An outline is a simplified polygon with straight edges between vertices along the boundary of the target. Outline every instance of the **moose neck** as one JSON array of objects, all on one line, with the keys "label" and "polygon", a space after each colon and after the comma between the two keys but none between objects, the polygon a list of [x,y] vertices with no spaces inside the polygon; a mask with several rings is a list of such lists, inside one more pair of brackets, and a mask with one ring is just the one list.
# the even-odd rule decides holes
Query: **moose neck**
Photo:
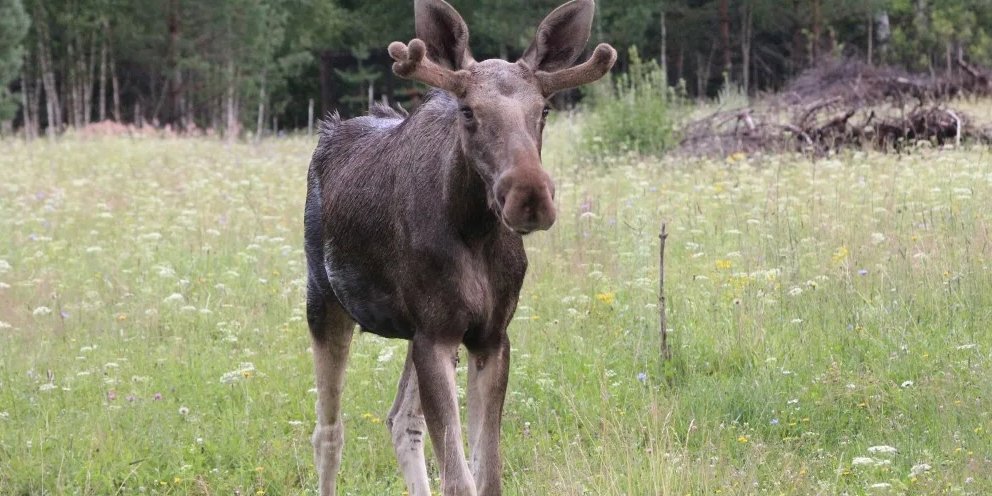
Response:
[{"label": "moose neck", "polygon": [[[452,161],[446,171],[445,186],[445,200],[448,219],[465,241],[477,240],[488,236],[495,230],[501,227],[497,214],[489,204],[489,188],[475,166],[463,152],[463,147],[458,143]],[[456,141],[460,139],[460,133],[456,133]]]}]

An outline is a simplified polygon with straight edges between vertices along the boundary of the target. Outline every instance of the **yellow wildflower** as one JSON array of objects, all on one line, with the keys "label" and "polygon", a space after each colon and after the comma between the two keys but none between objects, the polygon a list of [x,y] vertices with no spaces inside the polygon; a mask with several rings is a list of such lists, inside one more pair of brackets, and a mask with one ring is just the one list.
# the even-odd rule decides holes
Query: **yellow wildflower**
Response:
[{"label": "yellow wildflower", "polygon": [[843,262],[848,258],[849,252],[848,248],[844,245],[842,245],[834,252],[832,256],[832,260],[834,264],[839,264]]},{"label": "yellow wildflower", "polygon": [[610,305],[614,304],[615,298],[615,292],[605,292],[601,293],[595,294],[595,298],[605,304]]},{"label": "yellow wildflower", "polygon": [[732,268],[733,264],[731,260],[725,259],[720,259],[715,262],[716,269],[720,270],[724,270]]}]

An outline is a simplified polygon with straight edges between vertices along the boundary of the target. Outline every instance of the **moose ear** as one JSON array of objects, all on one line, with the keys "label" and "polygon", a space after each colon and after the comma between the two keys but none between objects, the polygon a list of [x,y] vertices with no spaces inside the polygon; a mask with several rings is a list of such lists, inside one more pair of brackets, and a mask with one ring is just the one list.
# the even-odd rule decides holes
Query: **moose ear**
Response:
[{"label": "moose ear", "polygon": [[593,17],[595,12],[595,4],[593,0],[573,0],[552,11],[539,25],[534,40],[521,58],[533,71],[555,72],[570,67],[582,52],[590,36]]},{"label": "moose ear", "polygon": [[442,67],[456,71],[464,68],[473,62],[469,47],[469,32],[466,23],[455,9],[443,0],[415,0],[415,22],[416,36],[426,44],[428,58]]}]

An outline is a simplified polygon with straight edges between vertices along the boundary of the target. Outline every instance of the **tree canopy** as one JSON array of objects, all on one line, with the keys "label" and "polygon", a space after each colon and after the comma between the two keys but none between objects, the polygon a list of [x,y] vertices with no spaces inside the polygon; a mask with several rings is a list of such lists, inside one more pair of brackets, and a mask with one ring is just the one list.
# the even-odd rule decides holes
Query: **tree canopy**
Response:
[{"label": "tree canopy", "polygon": [[[161,0],[0,0],[0,121],[11,119],[29,135],[46,130],[52,133],[106,119],[133,124],[150,124],[184,130],[211,129],[236,135],[243,130],[267,131],[306,126],[311,100],[317,114],[336,108],[349,115],[363,112],[370,100],[415,101],[422,89],[393,76],[385,49],[390,41],[413,38],[412,2],[408,0]],[[888,64],[922,72],[957,71],[958,60],[981,66],[992,66],[992,2],[983,0],[670,0],[599,0],[592,42],[608,41],[625,55],[629,46],[664,65],[670,84],[683,86],[690,96],[712,96],[729,85],[748,93],[776,90],[801,71],[828,58],[854,57],[872,64]],[[451,0],[469,24],[475,57],[518,57],[529,43],[539,20],[560,0]],[[624,71],[628,63],[623,55],[616,70]]]}]

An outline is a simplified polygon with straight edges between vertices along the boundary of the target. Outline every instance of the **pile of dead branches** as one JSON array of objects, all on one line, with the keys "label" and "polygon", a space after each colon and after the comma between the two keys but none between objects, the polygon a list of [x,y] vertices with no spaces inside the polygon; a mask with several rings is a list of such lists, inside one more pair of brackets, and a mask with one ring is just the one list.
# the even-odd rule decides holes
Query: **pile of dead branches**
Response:
[{"label": "pile of dead branches", "polygon": [[808,71],[796,79],[781,93],[761,99],[752,107],[718,111],[688,124],[684,129],[680,148],[685,153],[696,155],[728,155],[736,152],[779,151],[793,150],[819,154],[846,147],[871,147],[888,151],[924,141],[938,145],[959,144],[964,140],[992,142],[992,130],[979,128],[962,112],[950,106],[955,98],[992,96],[992,74],[961,61],[959,74],[943,77],[914,75],[891,68],[870,66],[856,61],[836,61]]}]

